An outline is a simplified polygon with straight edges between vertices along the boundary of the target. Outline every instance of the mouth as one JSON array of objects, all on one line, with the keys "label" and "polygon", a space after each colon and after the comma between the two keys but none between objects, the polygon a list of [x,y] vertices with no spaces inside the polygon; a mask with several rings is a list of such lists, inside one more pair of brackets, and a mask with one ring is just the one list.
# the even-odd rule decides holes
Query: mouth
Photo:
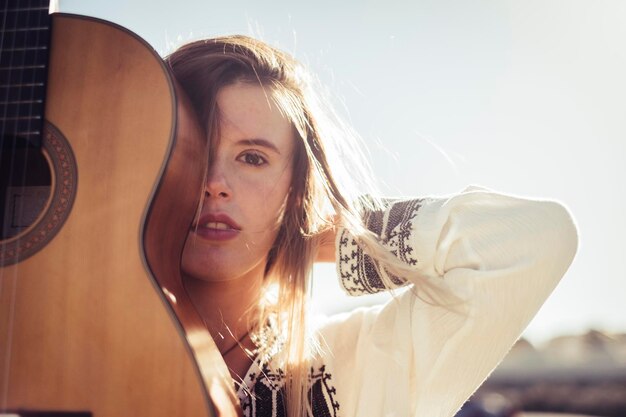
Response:
[{"label": "mouth", "polygon": [[209,229],[220,230],[236,230],[230,225],[226,223],[218,222],[209,222],[205,224],[199,226],[201,227]]},{"label": "mouth", "polygon": [[231,218],[227,215],[222,213],[210,213],[199,218],[198,222],[193,225],[192,229],[195,233],[197,235],[208,240],[215,240],[219,241],[231,239],[237,236],[241,229],[241,227]]}]

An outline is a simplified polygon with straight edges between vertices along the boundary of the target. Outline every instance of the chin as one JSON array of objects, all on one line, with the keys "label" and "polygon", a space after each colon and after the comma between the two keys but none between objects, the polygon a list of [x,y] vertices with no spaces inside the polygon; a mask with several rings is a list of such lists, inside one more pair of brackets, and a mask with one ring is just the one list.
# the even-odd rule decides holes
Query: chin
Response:
[{"label": "chin", "polygon": [[184,279],[193,279],[210,283],[215,283],[233,281],[243,278],[247,280],[253,279],[257,277],[262,280],[264,273],[266,261],[266,257],[256,260],[250,260],[246,262],[242,259],[235,261],[222,258],[220,259],[209,260],[205,257],[199,260],[193,257],[187,258],[183,256],[181,267],[182,274]]},{"label": "chin", "polygon": [[229,274],[217,265],[205,266],[191,266],[185,265],[185,262],[183,261],[181,268],[182,275],[184,280],[193,279],[208,282],[221,282],[228,281],[230,274]]}]

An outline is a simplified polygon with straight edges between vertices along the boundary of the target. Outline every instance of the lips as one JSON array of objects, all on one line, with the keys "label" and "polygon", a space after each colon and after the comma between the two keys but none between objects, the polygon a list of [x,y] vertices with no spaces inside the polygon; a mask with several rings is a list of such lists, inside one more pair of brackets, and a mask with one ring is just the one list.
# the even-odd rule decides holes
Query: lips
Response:
[{"label": "lips", "polygon": [[200,217],[197,223],[193,227],[194,232],[199,236],[208,240],[213,240],[220,241],[232,239],[238,235],[241,229],[241,227],[232,219],[228,215],[221,213],[210,213]]},{"label": "lips", "polygon": [[224,230],[233,229],[231,226],[225,223],[217,222],[210,222],[203,226],[204,227],[211,229]]},{"label": "lips", "polygon": [[200,217],[195,227],[222,229],[222,230],[227,229],[241,230],[241,227],[231,218],[227,215],[223,213],[210,213],[204,215]]}]

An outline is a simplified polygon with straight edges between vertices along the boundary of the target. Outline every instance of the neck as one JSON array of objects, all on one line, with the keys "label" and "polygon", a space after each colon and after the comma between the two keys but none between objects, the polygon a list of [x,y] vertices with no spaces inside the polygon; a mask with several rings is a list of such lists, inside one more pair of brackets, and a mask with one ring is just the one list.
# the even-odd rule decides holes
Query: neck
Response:
[{"label": "neck", "polygon": [[256,309],[261,293],[263,278],[262,273],[257,272],[231,280],[214,282],[184,275],[183,280],[187,291],[194,305],[203,319],[219,350],[223,352],[230,348],[250,330],[250,326],[255,325]]}]

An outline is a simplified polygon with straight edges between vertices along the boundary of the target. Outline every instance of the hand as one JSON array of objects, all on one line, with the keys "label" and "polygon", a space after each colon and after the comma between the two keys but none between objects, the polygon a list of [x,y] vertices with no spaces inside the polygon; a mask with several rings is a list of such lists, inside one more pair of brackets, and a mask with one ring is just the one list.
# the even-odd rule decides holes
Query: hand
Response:
[{"label": "hand", "polygon": [[335,262],[336,258],[335,240],[338,227],[334,226],[316,236],[319,241],[318,251],[314,262]]}]

